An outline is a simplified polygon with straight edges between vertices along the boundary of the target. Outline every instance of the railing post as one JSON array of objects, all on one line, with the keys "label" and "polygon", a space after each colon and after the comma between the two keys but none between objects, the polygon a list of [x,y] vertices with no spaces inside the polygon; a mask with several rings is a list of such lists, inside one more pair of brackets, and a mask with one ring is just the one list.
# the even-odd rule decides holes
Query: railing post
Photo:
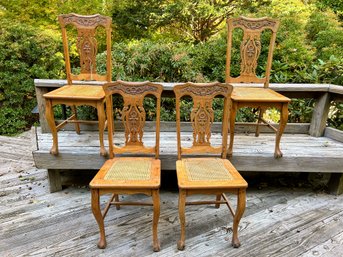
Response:
[{"label": "railing post", "polygon": [[43,133],[51,132],[50,131],[50,129],[47,123],[45,115],[45,100],[43,96],[43,94],[47,93],[48,92],[48,88],[44,87],[39,87],[35,86],[35,90],[36,94],[38,108],[39,114],[39,120],[42,132]]},{"label": "railing post", "polygon": [[310,126],[309,133],[311,136],[318,137],[323,136],[326,126],[330,105],[330,95],[327,91],[317,99],[313,112]]}]

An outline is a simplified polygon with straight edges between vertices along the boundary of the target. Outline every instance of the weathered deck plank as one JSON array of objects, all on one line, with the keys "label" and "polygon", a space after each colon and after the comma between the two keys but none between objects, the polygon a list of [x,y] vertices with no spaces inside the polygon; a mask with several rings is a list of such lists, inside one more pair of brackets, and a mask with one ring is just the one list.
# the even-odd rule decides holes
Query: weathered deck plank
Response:
[{"label": "weathered deck plank", "polygon": [[[236,250],[230,246],[231,234],[230,228],[232,220],[225,205],[216,210],[213,206],[186,206],[186,248],[184,252],[177,251],[176,244],[180,233],[178,217],[176,184],[173,190],[161,189],[161,213],[158,231],[162,248],[160,253],[153,253],[151,245],[151,226],[152,212],[150,207],[137,207],[125,206],[120,210],[111,209],[106,220],[107,248],[103,250],[97,249],[98,228],[91,212],[89,190],[84,187],[68,187],[62,191],[50,194],[48,189],[47,170],[32,168],[33,159],[26,158],[22,163],[15,155],[12,159],[6,159],[0,166],[2,173],[0,177],[1,190],[0,195],[0,256],[142,256],[291,256],[340,256],[342,251],[343,229],[343,195],[335,196],[313,191],[310,187],[301,188],[288,185],[281,187],[264,186],[260,189],[251,185],[258,183],[247,180],[251,184],[247,192],[247,208],[240,225],[240,238],[242,246]],[[19,144],[27,158],[31,153],[30,140],[28,136],[17,140],[12,140],[12,146]],[[3,152],[14,153],[15,147],[4,147],[1,141],[9,138],[0,137],[0,145]],[[143,200],[148,197],[139,195],[127,197]],[[15,164],[15,169],[2,168],[9,163]],[[162,186],[167,182],[162,180]]]}]

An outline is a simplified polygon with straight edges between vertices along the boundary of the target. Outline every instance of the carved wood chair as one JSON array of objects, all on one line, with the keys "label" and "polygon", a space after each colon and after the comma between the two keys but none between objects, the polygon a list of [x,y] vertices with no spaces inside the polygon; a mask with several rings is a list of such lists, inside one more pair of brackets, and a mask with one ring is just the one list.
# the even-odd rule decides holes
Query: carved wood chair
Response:
[{"label": "carved wood chair", "polygon": [[[163,89],[161,85],[148,82],[136,82],[134,83],[119,81],[112,83],[108,83],[103,86],[106,96],[106,111],[108,119],[109,154],[111,159],[107,160],[90,183],[91,193],[91,200],[92,210],[100,230],[100,239],[98,245],[99,248],[105,248],[106,244],[104,224],[104,219],[110,206],[115,204],[117,209],[122,205],[153,205],[153,251],[159,251],[160,249],[157,232],[157,227],[159,218],[160,210],[159,189],[160,185],[160,172],[161,166],[159,158],[160,113],[161,94]],[[146,113],[143,106],[143,100],[148,95],[153,95],[156,99],[156,124],[155,145],[151,147],[146,147],[143,142],[144,128]],[[113,104],[112,95],[119,95],[123,96],[124,104],[122,111],[122,120],[125,130],[125,144],[121,147],[114,145],[113,134],[114,130],[113,119]],[[118,194],[144,194],[152,197],[153,203],[133,202],[127,202],[119,201]],[[112,193],[112,197],[102,213],[100,209],[100,195]],[[117,154],[130,156],[114,157]],[[145,157],[148,155],[155,155],[152,157]]]},{"label": "carved wood chair", "polygon": [[[226,159],[227,147],[228,125],[228,112],[223,112],[222,123],[222,143],[218,146],[212,146],[210,141],[211,137],[211,128],[214,118],[214,113],[212,108],[213,98],[220,96],[224,97],[224,110],[229,109],[232,86],[228,84],[224,84],[218,82],[198,84],[188,83],[174,86],[174,91],[176,98],[176,114],[177,136],[178,160],[176,164],[179,193],[179,216],[181,228],[181,235],[178,245],[178,250],[183,250],[185,246],[185,206],[197,204],[214,204],[217,209],[222,203],[227,205],[233,217],[233,232],[232,245],[239,248],[240,244],[238,237],[238,224],[245,210],[247,182],[241,176],[229,160]],[[189,110],[193,131],[193,141],[191,147],[185,147],[181,145],[180,110],[181,97],[188,96],[192,98],[193,102],[193,109]],[[216,195],[216,200],[210,201],[206,201],[186,202],[186,196],[195,194],[210,194]],[[225,194],[229,192],[237,195],[237,204],[235,212],[229,201]],[[185,159],[183,155],[189,155]]]},{"label": "carved wood chair", "polygon": [[[67,14],[59,15],[58,19],[61,27],[67,78],[67,85],[61,87],[43,95],[46,103],[46,118],[52,134],[53,140],[53,144],[50,153],[56,155],[58,154],[58,139],[57,132],[68,123],[74,123],[76,132],[80,134],[80,123],[91,123],[98,122],[100,146],[100,154],[104,156],[106,152],[104,145],[103,137],[106,121],[104,108],[105,95],[101,86],[96,86],[88,84],[77,85],[75,81],[100,81],[111,82],[111,18],[100,15],[83,16],[71,13],[73,14]],[[97,34],[96,34],[98,27],[103,27],[106,32],[106,75],[101,75],[97,73],[96,62],[96,56],[98,51]],[[67,35],[67,28],[70,25],[74,26],[77,31],[76,46],[78,51],[80,62],[80,72],[76,75],[72,73],[69,51],[69,41]],[[78,120],[77,116],[76,107],[82,105],[91,106],[97,108],[98,121],[92,121]],[[71,107],[72,115],[57,126],[55,121],[53,107],[59,104],[67,105]]]},{"label": "carved wood chair", "polygon": [[[263,84],[263,87],[234,87],[231,97],[232,101],[232,105],[230,117],[230,140],[228,156],[232,156],[234,137],[234,131],[236,112],[239,108],[246,107],[258,108],[259,112],[255,136],[259,136],[259,128],[261,121],[276,132],[276,140],[275,144],[274,157],[278,158],[282,157],[282,153],[280,149],[280,140],[286,126],[288,117],[288,104],[291,100],[269,88],[269,80],[272,62],[272,58],[276,35],[279,25],[279,21],[268,18],[260,18],[256,19],[240,17],[238,18],[231,18],[227,19],[228,29],[227,57],[226,64],[226,83],[254,83]],[[231,59],[232,51],[233,31],[238,28],[243,30],[243,39],[240,46],[240,54],[241,58],[240,71],[239,77],[231,77]],[[265,70],[265,76],[261,78],[256,75],[256,70],[261,51],[261,33],[267,29],[271,30],[271,36],[270,40],[267,60]],[[273,126],[262,117],[267,108],[276,108],[280,110],[280,121],[278,129]]]}]

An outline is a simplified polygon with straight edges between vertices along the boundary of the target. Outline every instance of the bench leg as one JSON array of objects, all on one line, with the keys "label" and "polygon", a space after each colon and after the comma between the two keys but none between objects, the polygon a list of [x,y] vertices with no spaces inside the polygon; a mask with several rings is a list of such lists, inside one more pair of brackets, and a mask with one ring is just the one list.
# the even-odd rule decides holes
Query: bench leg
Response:
[{"label": "bench leg", "polygon": [[63,190],[62,189],[61,179],[59,170],[52,169],[48,169],[48,178],[49,182],[50,192],[51,193],[59,191]]},{"label": "bench leg", "polygon": [[331,173],[331,176],[328,185],[328,187],[330,194],[339,195],[343,193],[343,173]]}]

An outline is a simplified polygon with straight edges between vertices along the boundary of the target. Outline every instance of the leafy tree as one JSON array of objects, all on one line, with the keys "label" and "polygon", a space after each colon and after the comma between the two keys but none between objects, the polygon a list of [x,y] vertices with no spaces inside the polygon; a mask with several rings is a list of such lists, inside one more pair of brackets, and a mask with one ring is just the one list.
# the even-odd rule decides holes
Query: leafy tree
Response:
[{"label": "leafy tree", "polygon": [[2,0],[0,4],[0,12],[2,11],[5,17],[10,19],[45,28],[59,29],[57,21],[57,17],[59,14],[72,12],[87,15],[99,13],[105,15],[109,15],[112,8],[112,0],[95,0],[91,1],[85,0],[41,0],[37,1],[21,0]]},{"label": "leafy tree", "polygon": [[163,13],[163,8],[167,1],[165,0],[123,0],[114,0],[112,15],[114,26],[115,27],[114,34],[119,38],[137,39],[144,38],[151,36],[151,32],[155,30],[159,27],[159,17],[161,17]]},{"label": "leafy tree", "polygon": [[155,32],[170,36],[174,38],[186,41],[201,42],[205,42],[212,36],[218,33],[223,28],[225,19],[233,14],[239,8],[248,7],[255,8],[260,5],[270,2],[266,0],[255,0],[251,1],[243,0],[190,0],[186,1],[182,0],[164,0],[160,1],[154,0],[131,0],[123,1],[115,0],[113,7],[113,19],[119,38],[137,38],[152,37]]},{"label": "leafy tree", "polygon": [[335,0],[317,0],[316,3],[316,4],[320,9],[324,9],[329,8],[335,12],[337,14],[341,21],[343,21],[343,1]]}]

